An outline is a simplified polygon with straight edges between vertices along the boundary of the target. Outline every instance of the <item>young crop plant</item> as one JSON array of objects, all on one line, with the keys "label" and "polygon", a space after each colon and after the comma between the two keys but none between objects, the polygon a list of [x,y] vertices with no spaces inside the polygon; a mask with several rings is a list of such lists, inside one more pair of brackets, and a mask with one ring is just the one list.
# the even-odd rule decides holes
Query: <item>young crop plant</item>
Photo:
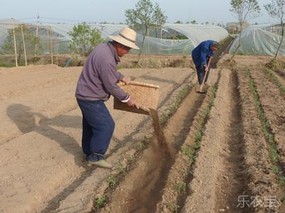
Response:
[{"label": "young crop plant", "polygon": [[214,102],[216,95],[218,87],[218,85],[216,84],[211,88],[210,92],[208,104],[205,108],[203,108],[201,112],[197,121],[197,127],[196,131],[194,135],[195,138],[194,139],[195,142],[193,146],[184,146],[181,148],[181,152],[185,155],[193,162],[195,161],[196,157],[201,145],[200,143],[204,134],[204,130],[207,119],[210,113],[211,109],[214,104]]},{"label": "young crop plant", "polygon": [[[203,107],[201,111],[198,112],[198,114],[195,119],[197,123],[196,130],[194,134],[194,144],[192,145],[188,145],[186,144],[181,147],[180,152],[184,155],[188,157],[189,163],[187,167],[187,172],[183,176],[185,183],[183,182],[176,183],[173,190],[177,192],[179,194],[177,198],[177,200],[183,199],[182,198],[183,194],[187,189],[187,179],[190,177],[191,171],[193,164],[196,160],[197,155],[200,149],[202,139],[204,132],[206,122],[211,111],[211,109],[214,104],[214,100],[215,100],[218,87],[217,83],[210,89],[209,94],[206,98],[205,107]],[[176,204],[170,203],[168,206],[170,212],[178,212],[180,206]],[[174,207],[175,206],[178,208],[173,209],[170,207]]]},{"label": "young crop plant", "polygon": [[165,112],[161,115],[159,120],[160,124],[164,124],[169,118],[169,117],[175,113],[179,106],[182,102],[184,99],[189,93],[193,87],[193,85],[184,85],[179,92],[172,104]]},{"label": "young crop plant", "polygon": [[103,195],[99,196],[96,200],[96,206],[95,204],[96,208],[100,208],[99,209],[104,207],[106,204],[107,200],[105,195]]},{"label": "young crop plant", "polygon": [[215,100],[218,87],[216,83],[211,89],[210,92],[210,97],[208,105],[204,108],[200,116],[200,118],[198,122],[198,129],[195,135],[195,141],[196,143],[195,148],[198,149],[200,148],[200,142],[202,139],[204,132],[204,127],[211,110],[211,109],[214,104],[214,100]]},{"label": "young crop plant", "polygon": [[182,194],[180,193],[185,193],[187,188],[187,186],[185,182],[178,182],[177,184],[176,182],[175,188],[177,192],[177,193]]},{"label": "young crop plant", "polygon": [[181,149],[181,152],[186,156],[187,156],[190,161],[190,163],[191,163],[195,161],[195,149],[188,145],[184,145]]},{"label": "young crop plant", "polygon": [[250,69],[246,69],[246,75],[251,92],[254,99],[254,103],[258,114],[258,117],[261,123],[262,129],[262,131],[270,146],[269,153],[271,161],[273,165],[272,171],[276,174],[280,181],[284,179],[284,175],[282,171],[280,160],[279,151],[278,153],[277,143],[275,139],[274,133],[272,131],[269,120],[267,118],[261,103],[259,94],[258,93],[255,83],[251,75]]},{"label": "young crop plant", "polygon": [[118,179],[115,175],[111,175],[107,177],[107,182],[109,187],[113,187],[118,183]]},{"label": "young crop plant", "polygon": [[177,204],[173,203],[171,203],[167,204],[167,206],[168,210],[172,213],[177,213],[178,212],[179,206]]},{"label": "young crop plant", "polygon": [[[178,94],[175,98],[175,99],[172,103],[170,107],[167,108],[169,109],[164,110],[163,114],[160,116],[159,120],[160,124],[164,124],[175,112],[184,99],[190,92],[193,88],[193,84],[189,83],[189,84],[184,85],[179,88],[179,90]],[[195,72],[192,72],[189,77],[189,81],[193,80],[194,76],[195,76]]]},{"label": "young crop plant", "polygon": [[144,140],[139,142],[136,144],[136,147],[138,151],[142,151],[146,148],[147,142],[148,141]]},{"label": "young crop plant", "polygon": [[275,73],[272,70],[268,69],[264,69],[263,71],[279,89],[279,91],[283,94],[285,94],[285,87],[277,77]]}]

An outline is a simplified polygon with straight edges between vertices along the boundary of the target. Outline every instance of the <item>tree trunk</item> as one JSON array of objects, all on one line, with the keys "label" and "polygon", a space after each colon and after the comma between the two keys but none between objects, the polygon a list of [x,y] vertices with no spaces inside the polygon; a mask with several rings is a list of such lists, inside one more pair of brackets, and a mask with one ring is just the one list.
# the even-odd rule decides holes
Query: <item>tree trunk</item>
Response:
[{"label": "tree trunk", "polygon": [[18,67],[18,63],[17,52],[17,46],[16,41],[15,28],[13,28],[13,33],[14,47],[15,61],[15,66]]},{"label": "tree trunk", "polygon": [[21,24],[21,32],[23,45],[24,57],[25,62],[25,66],[27,66],[27,59],[26,48],[24,34],[23,30],[23,26]]},{"label": "tree trunk", "polygon": [[49,28],[49,32],[48,30],[49,34],[49,49],[51,61],[51,64],[55,63],[53,61],[53,52],[52,37],[52,31],[50,26]]},{"label": "tree trunk", "polygon": [[143,34],[143,39],[141,47],[139,52],[137,64],[139,64],[140,59],[144,45],[146,35],[148,31],[148,27],[146,25],[144,36]]},{"label": "tree trunk", "polygon": [[281,19],[281,40],[278,47],[274,57],[273,60],[276,60],[277,57],[279,52],[284,39],[284,29],[283,22]]}]

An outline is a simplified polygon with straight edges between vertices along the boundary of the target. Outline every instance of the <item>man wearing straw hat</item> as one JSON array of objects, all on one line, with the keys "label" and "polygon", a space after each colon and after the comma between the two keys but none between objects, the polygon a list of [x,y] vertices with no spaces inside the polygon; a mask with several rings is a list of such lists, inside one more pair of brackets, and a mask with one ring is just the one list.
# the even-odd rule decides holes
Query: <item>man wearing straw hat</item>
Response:
[{"label": "man wearing straw hat", "polygon": [[135,43],[136,39],[136,32],[128,27],[124,27],[118,35],[108,36],[112,41],[100,44],[94,48],[88,57],[85,63],[77,84],[76,93],[77,102],[81,110],[83,118],[82,121],[82,148],[88,162],[88,164],[96,165],[105,168],[112,168],[112,165],[103,158],[107,150],[112,137],[115,126],[114,121],[107,108],[104,102],[108,100],[110,96],[110,94],[129,106],[138,107],[134,99],[131,97],[116,84],[121,81],[125,83],[128,83],[130,79],[124,76],[116,70],[116,65],[120,62],[120,58],[129,52],[130,49],[140,49]]}]

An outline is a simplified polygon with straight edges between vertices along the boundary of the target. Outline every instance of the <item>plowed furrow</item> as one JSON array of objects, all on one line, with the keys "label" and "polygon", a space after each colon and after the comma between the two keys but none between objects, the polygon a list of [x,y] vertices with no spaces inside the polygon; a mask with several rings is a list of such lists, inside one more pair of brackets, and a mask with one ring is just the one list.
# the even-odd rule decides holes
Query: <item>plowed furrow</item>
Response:
[{"label": "plowed furrow", "polygon": [[[221,90],[227,90],[228,95],[221,94],[220,96],[224,96],[225,102],[227,104],[223,109],[224,112],[228,113],[228,117],[224,117],[227,119],[225,124],[226,128],[225,130],[227,133],[224,137],[225,146],[222,152],[223,156],[223,170],[218,177],[217,186],[218,186],[216,191],[217,195],[216,203],[215,208],[215,212],[227,211],[234,212],[243,212],[243,210],[238,207],[238,197],[244,193],[248,191],[247,183],[247,179],[248,175],[246,171],[244,159],[245,149],[245,145],[243,141],[243,131],[244,129],[242,121],[242,108],[240,104],[240,94],[238,88],[239,84],[239,80],[235,71],[225,70],[223,71],[231,73],[228,80],[227,78],[228,86],[223,87],[221,84]],[[224,143],[221,140],[220,143]]]},{"label": "plowed furrow", "polygon": [[[273,170],[274,165],[272,164],[270,155],[271,153],[271,149],[263,130],[263,123],[261,117],[260,106],[258,103],[258,97],[261,97],[255,89],[255,82],[253,80],[247,67],[243,67],[238,69],[238,75],[240,82],[239,90],[241,95],[242,113],[242,118],[244,129],[243,139],[245,146],[245,153],[244,160],[248,175],[247,185],[249,190],[240,195],[238,199],[238,206],[242,209],[246,211],[259,212],[257,211],[264,212],[276,210],[275,204],[279,201],[276,196],[278,193],[278,184],[274,181],[276,177]],[[267,200],[273,198],[274,205],[268,205]]]},{"label": "plowed furrow", "polygon": [[214,101],[214,106],[211,111],[206,125],[205,135],[201,142],[201,148],[198,154],[193,172],[193,179],[189,184],[189,189],[188,196],[181,212],[218,212],[223,211],[238,212],[236,201],[238,195],[244,190],[246,173],[243,172],[244,168],[243,163],[244,144],[242,142],[242,133],[243,127],[240,119],[241,107],[237,104],[239,100],[239,94],[237,90],[237,77],[228,70],[222,70],[222,74],[219,82],[219,86],[217,92],[217,96]]},{"label": "plowed furrow", "polygon": [[[275,195],[277,201],[282,200],[284,195],[284,184],[282,180],[285,176],[285,146],[284,142],[285,134],[285,116],[284,118],[285,110],[285,100],[283,96],[282,90],[279,89],[285,85],[281,84],[276,84],[273,78],[264,74],[266,73],[255,70],[251,70],[251,75],[254,80],[264,115],[263,117],[264,123],[263,131],[266,136],[267,142],[269,149],[271,162],[272,162],[275,174],[276,174],[277,182],[279,186]],[[280,202],[278,206],[281,212],[285,211],[285,205]]]},{"label": "plowed furrow", "polygon": [[[164,130],[168,150],[165,153],[164,147],[159,145],[155,137],[150,141],[150,145],[136,162],[131,171],[126,175],[124,180],[115,190],[110,198],[111,202],[103,209],[99,212],[111,212],[115,211],[120,212],[154,212],[156,208],[156,204],[161,200],[161,195],[165,186],[165,182],[172,164],[173,164],[173,159],[179,148],[187,136],[187,131],[192,124],[193,119],[203,101],[204,96],[199,95],[192,89],[190,93],[185,99],[176,112],[171,118]],[[122,197],[124,198],[124,202],[122,202]]]}]

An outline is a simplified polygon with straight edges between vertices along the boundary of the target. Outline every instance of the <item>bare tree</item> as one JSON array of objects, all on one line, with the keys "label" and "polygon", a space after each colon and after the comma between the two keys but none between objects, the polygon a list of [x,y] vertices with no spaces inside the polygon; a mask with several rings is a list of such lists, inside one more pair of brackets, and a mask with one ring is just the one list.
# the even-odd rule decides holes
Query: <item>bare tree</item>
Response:
[{"label": "bare tree", "polygon": [[284,26],[283,26],[284,21],[285,9],[285,0],[271,0],[271,3],[267,4],[264,5],[265,8],[269,15],[274,18],[278,18],[280,20],[281,32],[281,39],[274,57],[273,60],[276,60],[277,57],[281,46],[284,39]]},{"label": "bare tree", "polygon": [[258,4],[257,0],[231,0],[230,5],[231,3],[231,7],[230,11],[234,13],[237,16],[239,25],[240,27],[239,39],[239,43],[231,59],[231,61],[236,54],[241,45],[241,36],[243,29],[244,24],[250,19],[254,18],[258,16],[260,12],[260,8]]},{"label": "bare tree", "polygon": [[136,30],[140,30],[143,29],[143,39],[142,44],[140,50],[138,61],[139,62],[143,47],[144,46],[145,38],[148,33],[149,29],[152,27],[160,27],[165,24],[167,18],[162,11],[157,3],[153,5],[151,1],[149,0],[139,0],[135,6],[135,9],[129,9],[125,11],[125,14],[127,19],[126,21],[128,25],[129,25]]}]

